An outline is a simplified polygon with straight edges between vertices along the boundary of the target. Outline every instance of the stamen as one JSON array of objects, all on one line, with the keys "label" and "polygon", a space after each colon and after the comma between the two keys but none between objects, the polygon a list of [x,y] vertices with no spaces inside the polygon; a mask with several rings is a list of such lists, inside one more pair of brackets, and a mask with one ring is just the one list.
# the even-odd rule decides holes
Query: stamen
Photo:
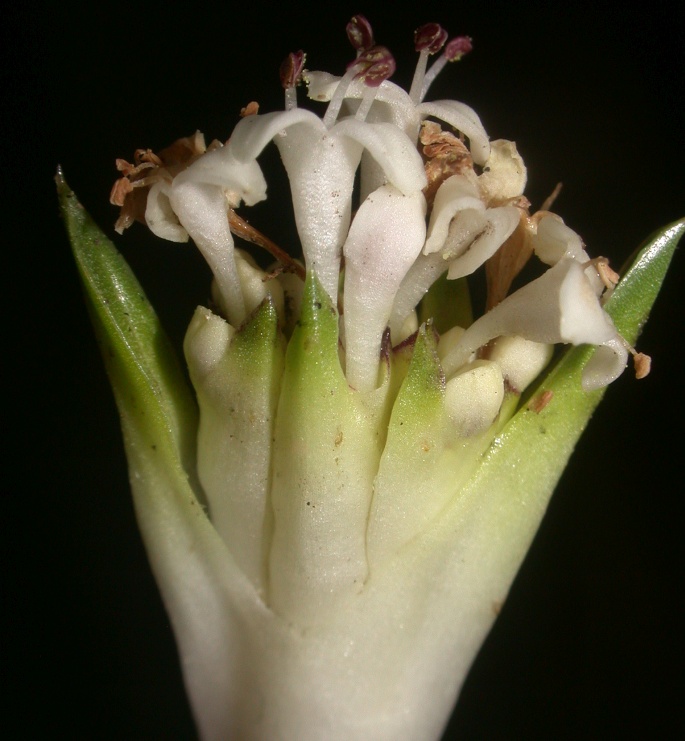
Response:
[{"label": "stamen", "polygon": [[297,52],[291,52],[285,59],[281,65],[279,70],[281,83],[285,91],[285,110],[291,110],[297,107],[296,88],[301,79],[302,73],[306,58],[305,54],[301,49]]},{"label": "stamen", "polygon": [[240,118],[245,118],[251,116],[257,115],[259,112],[259,104],[255,101],[250,101],[245,107],[241,108],[239,115],[240,115]]},{"label": "stamen", "polygon": [[[581,263],[589,278],[602,305],[604,305],[610,298],[619,281],[620,277],[610,266],[607,258],[599,256],[600,257],[590,259],[586,251],[582,247],[585,247],[578,236],[581,245],[581,251],[576,255],[566,255],[573,257]],[[547,224],[550,219],[546,219],[543,223]],[[538,225],[538,233],[541,228]]]},{"label": "stamen", "polygon": [[374,45],[374,39],[372,27],[366,17],[360,14],[356,14],[349,22],[346,27],[348,39],[359,55],[365,50]]},{"label": "stamen", "polygon": [[363,52],[358,59],[367,68],[359,75],[365,84],[363,97],[355,116],[357,120],[364,121],[376,96],[378,89],[382,82],[392,76],[396,68],[395,60],[387,48],[380,46],[376,46]]},{"label": "stamen", "polygon": [[633,358],[634,369],[636,379],[640,380],[648,376],[651,370],[651,356],[637,351],[637,350],[620,335],[618,335],[618,339],[623,346]]},{"label": "stamen", "polygon": [[526,408],[536,414],[540,414],[544,408],[546,408],[553,398],[554,392],[550,390],[546,390],[531,399]]},{"label": "stamen", "polygon": [[636,379],[640,380],[648,375],[651,369],[651,357],[642,353],[637,352],[633,355],[633,359]]},{"label": "stamen", "polygon": [[394,74],[396,68],[396,64],[394,58],[389,50],[383,46],[377,45],[362,51],[358,58],[347,67],[356,69],[356,78],[363,80],[366,85],[370,87],[379,87],[383,82]]},{"label": "stamen", "polygon": [[366,117],[375,98],[376,94],[378,88],[366,85],[364,89],[363,97],[355,115],[355,118],[360,121],[365,121]]},{"label": "stamen", "polygon": [[605,257],[600,256],[583,263],[584,269],[591,266],[594,267],[606,290],[604,300],[613,292],[620,279],[620,275],[610,267],[609,260]]},{"label": "stamen", "polygon": [[349,64],[332,97],[323,120],[324,125],[329,129],[335,123],[347,90],[352,81],[356,79],[363,81],[367,88],[373,89],[371,93],[365,92],[356,117],[363,120],[366,116],[375,96],[378,87],[395,72],[396,66],[394,58],[388,49],[382,46],[375,46],[361,51],[358,57]]},{"label": "stamen", "polygon": [[415,32],[414,40],[416,51],[425,51],[430,54],[435,54],[441,50],[447,40],[447,31],[436,23],[428,23],[418,28]]},{"label": "stamen", "polygon": [[331,98],[325,114],[322,120],[324,125],[329,129],[334,125],[343,102],[348,88],[350,84],[356,77],[356,68],[349,67],[340,80]]},{"label": "stamen", "polygon": [[468,36],[460,36],[453,39],[447,44],[441,57],[436,60],[425,75],[419,98],[419,101],[423,100],[432,83],[448,62],[453,62],[458,61],[473,49],[472,38]]},{"label": "stamen", "polygon": [[552,206],[560,194],[563,187],[563,182],[558,182],[551,193],[543,202],[539,210],[544,212],[545,211],[550,211]]},{"label": "stamen", "polygon": [[473,47],[472,42],[472,38],[468,36],[460,36],[453,39],[448,43],[446,49],[445,47],[444,55],[449,62],[459,61],[463,56],[471,51]]},{"label": "stamen", "polygon": [[429,23],[422,26],[415,31],[414,40],[415,48],[420,54],[415,71],[409,95],[414,104],[420,103],[420,95],[423,85],[428,56],[435,54],[443,47],[447,39],[447,31],[436,23]]}]

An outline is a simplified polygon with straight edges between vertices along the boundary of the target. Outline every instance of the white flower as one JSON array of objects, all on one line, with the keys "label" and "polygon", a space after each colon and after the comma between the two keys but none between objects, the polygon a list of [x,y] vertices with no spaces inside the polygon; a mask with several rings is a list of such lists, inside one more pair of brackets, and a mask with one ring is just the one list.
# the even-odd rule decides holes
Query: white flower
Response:
[{"label": "white flower", "polygon": [[[144,220],[163,239],[195,242],[214,272],[217,311],[198,307],[187,333],[184,349],[200,412],[195,454],[184,452],[180,406],[164,403],[164,382],[149,397],[160,407],[162,437],[132,412],[122,413],[141,528],[177,635],[186,683],[203,739],[428,739],[438,737],[464,677],[505,596],[575,440],[598,397],[573,404],[573,423],[562,422],[565,394],[581,394],[579,371],[552,400],[545,424],[564,432],[540,439],[536,418],[553,393],[527,411],[520,396],[549,363],[553,344],[592,344],[599,348],[581,372],[585,389],[604,387],[624,369],[629,348],[601,304],[611,276],[602,262],[590,260],[579,237],[552,214],[528,212],[525,164],[511,141],[490,142],[478,117],[467,105],[453,101],[422,102],[431,80],[446,61],[468,52],[471,40],[460,36],[426,74],[427,58],[446,42],[446,32],[432,23],[416,31],[419,66],[409,95],[387,80],[395,65],[387,49],[375,45],[367,19],[356,15],[347,29],[358,55],[342,77],[303,71],[304,54],[291,54],[282,67],[286,111],[244,116],[225,145],[195,140],[185,168],[150,153],[115,188],[119,205],[149,186]],[[308,280],[301,282],[294,259],[284,256],[287,270],[266,273],[234,245],[234,233],[279,253],[273,242],[237,216],[234,209],[267,199],[267,185],[257,158],[273,140],[287,171]],[[445,318],[466,301],[464,279],[486,263],[497,287],[484,316],[460,326]],[[538,278],[505,297],[525,257],[534,253],[546,267]],[[329,103],[322,117],[298,107],[295,87],[303,74],[311,98]],[[531,464],[526,444],[535,437],[542,463]],[[418,324],[424,310],[436,322]]]}]

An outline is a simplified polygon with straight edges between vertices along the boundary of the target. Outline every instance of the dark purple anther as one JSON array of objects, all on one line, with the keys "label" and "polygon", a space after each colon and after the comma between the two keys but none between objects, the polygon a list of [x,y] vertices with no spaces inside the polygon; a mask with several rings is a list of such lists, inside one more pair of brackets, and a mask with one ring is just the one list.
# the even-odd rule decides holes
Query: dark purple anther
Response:
[{"label": "dark purple anther", "polygon": [[373,46],[374,42],[373,30],[368,20],[362,14],[356,14],[349,22],[346,27],[348,38],[353,47],[359,52],[369,48]]},{"label": "dark purple anther", "polygon": [[447,31],[436,23],[428,23],[418,28],[415,32],[414,37],[415,49],[420,52],[425,50],[430,54],[436,54],[444,45],[447,40]]},{"label": "dark purple anther", "polygon": [[448,61],[459,61],[463,56],[471,51],[473,47],[471,38],[467,36],[460,36],[449,41],[444,51],[444,55]]},{"label": "dark purple anther", "polygon": [[373,46],[373,47],[363,50],[357,58],[348,65],[348,70],[353,67],[356,71],[355,79],[362,79],[367,86],[372,87],[378,87],[382,82],[390,77],[395,73],[396,65],[393,55],[385,46]]},{"label": "dark purple anther", "polygon": [[293,88],[298,84],[305,62],[305,54],[301,49],[297,52],[291,53],[284,59],[279,69],[281,83],[284,89]]}]

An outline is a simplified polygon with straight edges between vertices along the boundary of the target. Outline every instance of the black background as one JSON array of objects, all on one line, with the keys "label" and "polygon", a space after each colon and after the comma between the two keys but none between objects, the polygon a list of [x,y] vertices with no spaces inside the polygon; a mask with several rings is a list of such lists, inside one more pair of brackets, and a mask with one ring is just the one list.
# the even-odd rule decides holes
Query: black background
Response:
[{"label": "black background", "polygon": [[[617,267],[651,231],[684,215],[682,33],[660,2],[639,7],[514,3],[445,4],[400,11],[393,2],[302,8],[258,2],[108,4],[103,11],[54,2],[16,12],[4,25],[5,193],[5,258],[6,425],[11,447],[5,466],[5,501],[6,649],[11,679],[5,693],[26,738],[193,740],[194,736],[171,635],[133,519],[117,417],[88,321],[54,198],[52,178],[58,162],[85,205],[110,234],[116,211],[107,203],[116,157],[131,158],[136,147],[160,148],[199,127],[209,138],[227,139],[241,107],[255,98],[266,112],[282,105],[277,66],[289,50],[306,49],[310,67],[339,72],[350,55],[343,27],[353,12],[363,11],[399,62],[395,80],[408,85],[413,69],[412,30],[425,21],[438,20],[453,34],[467,33],[474,37],[475,52],[445,73],[430,96],[461,99],[477,109],[491,137],[516,139],[529,169],[529,198],[537,206],[560,179],[565,187],[555,209],[583,236],[592,254],[608,255]],[[451,739],[590,739],[639,735],[665,739],[684,731],[680,703],[682,675],[682,331],[680,254],[639,346],[655,357],[652,376],[638,383],[627,374],[613,385],[577,449],[501,616],[474,666],[446,736]],[[195,305],[206,298],[209,274],[191,247],[159,242],[136,226],[116,242],[133,266],[177,342]],[[290,215],[285,200],[277,221]]]}]

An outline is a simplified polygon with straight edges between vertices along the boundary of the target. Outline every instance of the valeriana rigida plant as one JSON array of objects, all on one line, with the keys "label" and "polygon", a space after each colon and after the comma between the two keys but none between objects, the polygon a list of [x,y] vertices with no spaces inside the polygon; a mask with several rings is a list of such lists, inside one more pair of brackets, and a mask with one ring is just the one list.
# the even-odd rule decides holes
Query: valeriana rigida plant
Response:
[{"label": "valeriana rigida plant", "polygon": [[[632,348],[659,289],[684,223],[669,227],[647,244],[621,282],[603,259],[590,259],[579,236],[547,207],[532,214],[524,193],[527,171],[513,141],[490,141],[475,111],[459,101],[423,101],[431,82],[445,65],[471,50],[467,36],[452,39],[435,23],[416,30],[417,68],[409,94],[389,81],[396,65],[388,49],[375,44],[368,20],[356,15],[346,29],[357,54],[342,76],[305,70],[303,52],[291,53],[281,67],[286,110],[263,114],[251,103],[226,143],[207,146],[199,132],[158,153],[139,149],[134,165],[121,160],[111,200],[122,207],[118,232],[140,219],[162,239],[194,242],[214,272],[211,308],[197,307],[183,345],[194,397],[150,306],[126,263],[90,220],[59,173],[57,189],[120,411],[138,521],[176,635],[188,694],[202,739],[432,739],[439,738],[470,665],[498,612],[578,437],[608,384],[622,372],[632,352],[638,377],[648,373],[649,359]],[[288,174],[303,263],[285,253],[235,212],[268,197],[258,157],[273,141]],[[487,311],[473,320],[466,277],[484,268],[487,281]],[[269,249],[278,261],[266,271],[234,243],[234,236]],[[512,293],[511,284],[528,259],[539,264],[539,276]],[[325,103],[322,117],[298,105],[296,87],[303,81],[310,100]],[[442,53],[427,70],[427,57]]]}]

